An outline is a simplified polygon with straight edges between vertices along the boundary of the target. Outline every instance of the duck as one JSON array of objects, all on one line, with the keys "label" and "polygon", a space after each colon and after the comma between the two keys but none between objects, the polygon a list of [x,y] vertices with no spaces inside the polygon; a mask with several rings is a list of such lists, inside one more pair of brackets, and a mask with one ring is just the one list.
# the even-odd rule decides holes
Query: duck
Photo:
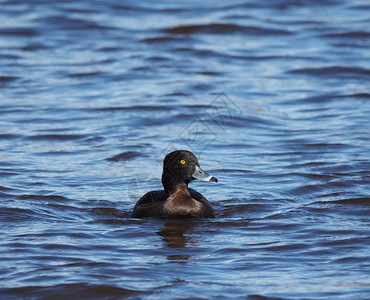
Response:
[{"label": "duck", "polygon": [[193,189],[188,188],[188,184],[195,179],[208,182],[218,182],[218,179],[210,175],[201,168],[197,158],[193,153],[187,150],[176,150],[166,155],[163,162],[163,170],[161,179],[164,190],[150,191],[140,198],[134,207],[132,215],[133,218],[155,217],[160,218],[214,218],[215,216],[213,208],[206,198],[200,193]]}]

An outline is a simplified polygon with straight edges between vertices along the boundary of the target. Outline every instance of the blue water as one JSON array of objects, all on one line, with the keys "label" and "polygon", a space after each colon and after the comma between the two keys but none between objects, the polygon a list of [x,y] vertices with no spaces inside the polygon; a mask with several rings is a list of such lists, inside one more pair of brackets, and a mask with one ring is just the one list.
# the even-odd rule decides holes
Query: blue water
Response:
[{"label": "blue water", "polygon": [[[370,191],[370,6],[368,1],[291,1],[145,1],[32,1],[0,0],[0,299],[232,299],[365,299],[370,297]],[[161,188],[160,180],[164,155],[175,149],[188,149],[196,154],[203,169],[219,179],[218,183],[193,182],[189,185],[205,195],[215,209],[216,218],[187,220],[133,219],[131,213],[135,203],[146,192]]]}]

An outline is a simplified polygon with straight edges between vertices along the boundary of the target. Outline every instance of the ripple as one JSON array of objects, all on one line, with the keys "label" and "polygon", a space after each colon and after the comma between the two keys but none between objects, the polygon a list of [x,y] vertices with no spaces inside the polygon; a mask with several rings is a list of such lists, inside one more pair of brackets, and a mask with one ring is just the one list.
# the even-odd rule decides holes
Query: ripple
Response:
[{"label": "ripple", "polygon": [[128,160],[136,157],[141,156],[141,153],[134,151],[128,151],[116,155],[112,157],[106,159],[106,160],[111,161],[117,162],[123,160]]},{"label": "ripple", "polygon": [[51,16],[43,17],[35,19],[35,21],[42,23],[53,28],[58,28],[64,30],[76,31],[76,29],[80,31],[91,30],[105,30],[116,29],[110,26],[101,25],[96,22],[91,21],[82,19],[59,15]]},{"label": "ripple", "polygon": [[4,28],[0,29],[0,34],[10,36],[12,36],[17,37],[15,36],[28,38],[31,37],[35,37],[39,35],[39,32],[34,29],[26,28],[20,28],[14,27],[16,28]]},{"label": "ripple", "polygon": [[23,138],[25,137],[19,134],[10,134],[2,133],[4,134],[0,134],[0,140],[10,140]]},{"label": "ripple", "polygon": [[363,197],[359,198],[353,198],[337,200],[329,201],[319,201],[312,204],[335,204],[354,205],[359,205],[370,206],[370,197]]},{"label": "ripple", "polygon": [[146,112],[151,111],[161,111],[165,112],[168,111],[172,111],[172,107],[165,105],[167,106],[157,105],[159,106],[153,105],[135,105],[131,106],[125,106],[107,107],[97,108],[94,110],[106,112],[105,111],[111,112],[120,111],[129,111],[138,112],[142,111]]},{"label": "ripple", "polygon": [[337,38],[341,38],[345,39],[352,38],[361,38],[359,39],[369,38],[370,36],[370,32],[364,31],[346,31],[348,32],[333,33],[320,35],[320,37]]},{"label": "ripple", "polygon": [[0,83],[5,83],[9,82],[14,81],[20,78],[21,77],[11,76],[0,76]]},{"label": "ripple", "polygon": [[28,200],[33,200],[52,201],[58,201],[56,202],[63,201],[67,201],[71,200],[66,197],[58,195],[41,195],[29,194],[25,194],[23,195],[18,196],[19,199]]},{"label": "ripple", "polygon": [[33,210],[31,209],[17,208],[1,207],[0,212],[0,218],[1,222],[11,222],[26,221],[30,221],[35,220],[37,216],[41,216]]},{"label": "ripple", "polygon": [[70,76],[72,78],[80,78],[87,77],[98,76],[104,73],[105,72],[99,71],[91,71],[89,72],[74,73],[67,75]]},{"label": "ripple", "polygon": [[179,40],[180,40],[180,38],[171,36],[159,36],[157,37],[150,37],[142,39],[141,42],[147,43],[150,44],[161,43],[159,44],[166,43],[170,43],[175,42]]},{"label": "ripple", "polygon": [[288,35],[292,34],[290,31],[286,30],[279,29],[258,27],[237,25],[233,24],[212,23],[214,24],[190,25],[183,25],[170,28],[164,29],[164,32],[171,34],[195,34],[199,33],[208,34],[228,34],[239,33],[249,35]]},{"label": "ripple", "polygon": [[43,140],[48,141],[46,140],[55,141],[72,141],[76,140],[85,139],[89,136],[88,135],[68,134],[46,134],[44,135],[38,135],[28,136],[27,139],[36,141]]},{"label": "ripple", "polygon": [[321,77],[322,76],[327,76],[329,75],[342,77],[365,76],[370,76],[370,71],[369,69],[354,67],[332,66],[331,67],[311,68],[305,68],[288,71],[288,73],[293,74],[304,75],[317,76]]},{"label": "ripple", "polygon": [[[146,294],[138,290],[127,289],[114,286],[87,284],[83,282],[79,283],[63,284],[49,286],[30,286],[15,288],[0,288],[1,294],[5,297],[24,297],[31,298],[52,299],[50,298],[60,299],[64,298],[73,299],[89,298],[94,299],[101,296],[104,298],[117,297],[125,297]],[[48,297],[44,298],[45,294]]]}]

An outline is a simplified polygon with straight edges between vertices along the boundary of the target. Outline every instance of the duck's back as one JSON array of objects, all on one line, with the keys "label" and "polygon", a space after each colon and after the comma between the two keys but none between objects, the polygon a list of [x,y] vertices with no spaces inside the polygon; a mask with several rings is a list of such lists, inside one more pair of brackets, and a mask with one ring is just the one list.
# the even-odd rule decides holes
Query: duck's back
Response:
[{"label": "duck's back", "polygon": [[164,190],[158,190],[156,191],[152,191],[147,193],[139,199],[134,208],[132,216],[134,218],[138,218],[154,216],[159,216],[163,204],[166,200],[168,197]]}]

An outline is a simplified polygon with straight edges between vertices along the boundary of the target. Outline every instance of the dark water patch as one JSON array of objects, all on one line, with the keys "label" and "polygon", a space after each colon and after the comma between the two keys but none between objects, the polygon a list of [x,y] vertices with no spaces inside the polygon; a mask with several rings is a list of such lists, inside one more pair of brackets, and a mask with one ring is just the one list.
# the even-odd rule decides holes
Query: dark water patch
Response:
[{"label": "dark water patch", "polygon": [[300,146],[303,146],[303,148],[312,149],[310,148],[316,149],[319,151],[321,150],[319,149],[324,149],[329,152],[331,150],[337,150],[342,149],[340,150],[351,149],[352,147],[352,145],[340,143],[313,143],[307,142]]},{"label": "dark water patch", "polygon": [[333,76],[333,78],[337,77],[354,78],[352,77],[363,76],[370,76],[370,70],[368,69],[356,67],[331,66],[333,67],[311,68],[305,68],[288,71],[289,74],[305,75],[314,76]]},{"label": "dark water patch", "polygon": [[4,88],[11,83],[14,82],[20,78],[21,77],[5,76],[0,76],[0,88]]},{"label": "dark water patch", "polygon": [[195,7],[192,5],[182,5],[171,3],[172,4],[164,3],[158,3],[158,5],[151,6],[137,5],[132,4],[128,5],[119,4],[113,5],[113,8],[130,12],[149,13],[154,13],[165,14],[169,13],[173,14],[190,13],[195,13],[205,9],[210,12],[214,11],[218,11],[220,9],[224,8],[226,9],[234,7],[234,5],[223,5],[218,3],[214,3],[214,6],[210,6],[206,4],[202,6],[202,3]]},{"label": "dark water patch", "polygon": [[10,140],[23,138],[25,136],[23,136],[19,134],[9,134],[3,133],[5,134],[0,134],[0,140]]},{"label": "dark water patch", "polygon": [[21,77],[11,76],[0,76],[0,85],[1,83],[5,83],[9,82],[14,81],[20,78]]},{"label": "dark water patch", "polygon": [[[291,9],[308,6],[321,7],[333,5],[338,5],[338,0],[326,0],[322,1],[318,0],[309,1],[283,0],[278,0],[271,4],[271,7],[281,10]],[[260,7],[264,7],[267,3],[264,1],[259,2]]]},{"label": "dark water patch", "polygon": [[6,207],[2,206],[1,208],[0,206],[0,218],[1,222],[17,222],[28,221],[32,221],[36,220],[36,218],[40,217],[40,215],[32,209],[18,208],[14,208]]},{"label": "dark water patch", "polygon": [[49,201],[53,201],[62,202],[69,201],[71,200],[66,197],[58,195],[41,195],[29,194],[26,194],[18,196],[19,199],[24,200],[36,200]]},{"label": "dark water patch", "polygon": [[[317,161],[312,161],[308,159],[302,159],[301,155],[305,155],[308,153],[305,153],[297,151],[291,151],[289,152],[288,152],[283,155],[283,160],[285,161],[288,157],[289,163],[284,167],[288,170],[293,170],[295,171],[290,174],[295,175],[296,175],[297,170],[311,170],[311,172],[307,171],[309,173],[310,173],[318,168],[323,167],[330,165],[330,163],[326,161],[316,160]],[[281,154],[277,154],[278,158]],[[291,148],[290,144],[288,148]],[[276,160],[279,161],[281,160]]]},{"label": "dark water patch", "polygon": [[46,44],[36,43],[31,43],[21,48],[21,50],[29,52],[32,52],[42,50],[49,49],[51,48],[45,45]]},{"label": "dark water patch", "polygon": [[156,55],[157,56],[151,56],[146,59],[150,62],[170,62],[172,59],[168,57]]},{"label": "dark water patch", "polygon": [[238,216],[233,218],[229,217],[226,218],[218,217],[211,223],[216,226],[215,229],[210,228],[208,231],[209,234],[211,234],[214,232],[226,230],[232,229],[230,230],[235,230],[236,227],[240,228],[241,230],[245,229],[246,230],[250,225],[250,220],[245,217],[242,217]]},{"label": "dark water patch", "polygon": [[312,197],[312,195],[316,195],[320,194],[326,190],[335,188],[342,189],[352,188],[353,184],[347,181],[339,180],[335,181],[331,180],[332,181],[326,181],[319,183],[303,184],[298,187],[289,190],[290,195],[306,197]]},{"label": "dark water patch", "polygon": [[219,72],[205,71],[201,71],[203,72],[199,72],[198,74],[208,76],[220,76],[223,74]]},{"label": "dark water patch", "polygon": [[[196,123],[199,117],[202,121],[217,135],[220,131],[225,131],[229,128],[246,128],[244,127],[253,128],[264,128],[272,126],[280,126],[276,121],[276,119],[270,118],[266,118],[262,116],[250,115],[245,114],[240,116],[238,111],[234,116],[231,109],[225,114],[221,112],[224,108],[212,107],[207,107],[204,112],[200,111],[199,116],[195,121]],[[214,111],[218,111],[218,115],[214,114]],[[191,119],[192,115],[187,116]],[[190,123],[190,128],[192,125]]]},{"label": "dark water patch", "polygon": [[[211,104],[185,104],[181,107],[194,111],[197,111],[203,113],[201,112],[209,113],[205,110],[208,109],[217,109],[219,108],[215,105]],[[201,110],[203,111],[198,111]]]},{"label": "dark water patch", "polygon": [[349,32],[332,33],[328,34],[324,34],[320,35],[320,37],[333,38],[341,38],[346,39],[350,38],[351,39],[356,38],[365,39],[370,38],[370,32],[364,31],[355,31],[357,32],[351,31],[347,31]]},{"label": "dark water patch", "polygon": [[39,35],[39,33],[37,30],[28,28],[20,28],[14,27],[16,28],[4,28],[0,29],[0,35],[17,38],[18,37],[23,37],[27,38],[31,37],[35,37]]},{"label": "dark water patch", "polygon": [[0,172],[0,176],[5,176],[3,177],[8,176],[12,176],[19,175],[19,173],[17,172],[11,171],[7,171],[1,170]]},{"label": "dark water patch", "polygon": [[96,30],[104,31],[109,30],[115,29],[114,27],[103,25],[101,25],[96,22],[91,21],[82,19],[69,17],[67,16],[56,15],[52,16],[43,17],[35,19],[36,22],[42,23],[46,26],[53,28],[57,28],[61,30],[73,31],[73,32],[77,31]]},{"label": "dark water patch", "polygon": [[[149,44],[156,44],[171,43],[175,42],[184,41],[184,38],[182,37],[164,36],[158,36],[156,37],[145,38],[140,41]],[[187,37],[186,40],[189,40]]]},{"label": "dark water patch", "polygon": [[250,294],[252,295],[247,295],[246,298],[248,300],[282,300],[285,298],[271,296],[267,296],[262,294]]},{"label": "dark water patch", "polygon": [[87,249],[83,246],[71,245],[59,243],[57,244],[40,244],[40,248],[46,250],[53,250],[66,251],[70,250],[77,251],[82,251]]},{"label": "dark water patch", "polygon": [[[134,5],[132,4],[128,5],[118,4],[114,4],[113,7],[115,9],[125,11],[145,12],[153,12],[154,9],[155,11],[155,7],[149,7]],[[158,10],[160,10],[160,11],[164,8],[162,8]]]},{"label": "dark water patch", "polygon": [[1,54],[0,52],[0,58],[8,61],[9,62],[11,60],[16,60],[21,58],[21,56],[13,54]]},{"label": "dark water patch", "polygon": [[181,92],[174,92],[170,93],[164,95],[166,96],[175,97],[189,97],[190,95],[189,93]]},{"label": "dark water patch", "polygon": [[[109,217],[122,218],[127,217],[127,214],[125,214],[119,209],[111,207],[107,206],[109,207],[96,207],[88,209],[89,212],[93,215],[97,217]],[[125,220],[120,220],[123,221]]]},{"label": "dark water patch", "polygon": [[364,4],[360,4],[362,5],[354,5],[350,7],[350,9],[361,10],[361,11],[365,11],[370,9],[370,5]]},{"label": "dark water patch", "polygon": [[106,139],[102,136],[88,136],[90,137],[86,137],[83,142],[84,143],[89,144],[91,143],[102,142]]},{"label": "dark water patch", "polygon": [[3,200],[8,201],[12,199],[15,199],[15,196],[11,194],[3,192],[0,190],[0,199],[5,199]]},{"label": "dark water patch", "polygon": [[369,180],[366,182],[370,182],[370,171],[369,173],[365,160],[362,167],[364,171],[361,171],[361,167],[360,169],[357,165],[358,171],[351,172],[353,171],[349,170],[350,169],[344,170],[348,172],[333,172],[332,174],[339,177],[343,178],[350,177],[357,178],[361,178],[364,180]]},{"label": "dark water patch", "polygon": [[0,191],[11,191],[15,189],[3,186],[0,186]]},{"label": "dark water patch", "polygon": [[370,94],[368,93],[356,93],[354,94],[342,95],[338,97],[345,98],[353,98],[364,99],[368,99],[370,98]]},{"label": "dark water patch", "polygon": [[[21,232],[14,235],[15,238],[19,238],[23,240],[27,238],[35,240],[37,239],[42,240],[48,240],[48,239],[52,240],[52,237],[68,237],[77,239],[81,239],[81,241],[85,241],[99,237],[99,234],[91,232],[85,232],[75,228],[78,231],[71,231],[70,233],[66,234],[62,227],[57,229],[53,228],[45,228],[41,231]],[[91,263],[91,261],[81,258],[80,262],[81,264],[86,263]],[[18,242],[15,246],[22,247],[26,245],[19,243]],[[50,259],[50,257],[45,257],[44,260]],[[71,226],[74,227],[73,223]]]},{"label": "dark water patch", "polygon": [[[362,199],[367,197],[359,198],[336,200],[344,197],[340,194],[345,194],[345,192],[341,192],[338,196],[331,196],[325,195],[326,198],[333,198],[333,200],[317,201],[314,202],[305,207],[305,211],[310,213],[314,216],[320,216],[328,219],[335,220],[336,218],[340,218],[351,224],[357,223],[357,221],[364,220],[365,221],[370,212],[369,205],[369,201],[365,200],[364,202]],[[316,200],[318,198],[322,198],[321,196],[313,198]],[[345,234],[349,236],[349,231]],[[361,225],[357,228],[363,228]],[[351,234],[354,235],[355,233]]]},{"label": "dark water patch", "polygon": [[109,52],[115,52],[122,51],[122,48],[118,46],[101,46],[101,47],[96,50],[98,51],[111,53]]},{"label": "dark water patch", "polygon": [[[356,256],[358,257],[345,257],[338,259],[334,260],[333,263],[338,264],[344,265],[348,264],[349,266],[353,266],[353,264],[362,265],[366,265],[368,261],[368,257],[360,257]],[[369,285],[370,287],[370,284]]]},{"label": "dark water patch", "polygon": [[333,240],[327,241],[322,243],[323,246],[341,246],[345,247],[349,249],[353,249],[358,247],[362,247],[364,245],[364,241],[366,244],[366,237],[355,237],[351,238],[340,238]]},{"label": "dark water patch", "polygon": [[221,169],[219,170],[215,170],[218,171],[221,173],[228,172],[234,173],[236,172],[243,173],[253,173],[255,172],[251,170],[237,169]]},{"label": "dark water patch", "polygon": [[[333,144],[322,142],[318,142],[316,143],[312,141],[316,139],[312,139],[303,137],[296,137],[295,135],[291,136],[287,134],[287,137],[281,142],[288,152],[286,152],[286,155],[291,155],[292,157],[296,156],[296,157],[300,158],[301,154],[307,152],[314,151],[321,148],[330,149],[342,148],[351,147],[351,145],[339,143],[333,143]],[[315,161],[314,164],[319,162]],[[329,152],[331,151],[326,151]]]},{"label": "dark water patch", "polygon": [[291,243],[288,245],[277,245],[266,247],[265,245],[264,250],[268,251],[277,252],[284,252],[284,254],[288,251],[293,251],[307,249],[308,245],[307,244],[299,243]]},{"label": "dark water patch", "polygon": [[[278,213],[278,214],[271,215],[264,218],[260,220],[258,230],[263,230],[270,229],[280,231],[282,232],[286,231],[295,232],[300,231],[305,225],[300,222],[297,222],[297,219],[293,218],[292,217],[291,222],[284,223],[280,223],[275,220],[280,217],[281,217],[282,213]],[[299,210],[295,209],[291,210],[287,210],[286,212],[282,212],[290,217],[295,216],[302,217],[306,215]],[[274,222],[268,223],[264,223],[267,219],[271,219],[275,221]],[[279,239],[277,242],[281,242]],[[273,242],[276,243],[276,241]]]},{"label": "dark water patch", "polygon": [[335,47],[342,48],[348,48],[355,49],[353,48],[366,49],[370,46],[362,40],[359,43],[355,44],[352,42],[343,42],[335,43],[331,44]]},{"label": "dark water patch", "polygon": [[[308,97],[298,98],[297,99],[285,100],[279,102],[279,105],[287,105],[291,106],[292,105],[313,104],[324,104],[337,101],[338,99],[347,97],[348,96],[344,95],[333,93],[321,94]],[[309,108],[314,109],[311,111],[314,111],[318,109],[325,109],[325,107],[321,107],[317,108],[316,106],[312,106]],[[304,111],[307,111],[307,107],[306,110]]]},{"label": "dark water patch", "polygon": [[101,71],[91,71],[89,72],[74,73],[67,75],[70,76],[72,78],[77,78],[90,77],[99,76],[103,74],[103,72]]},{"label": "dark water patch", "polygon": [[224,218],[236,217],[243,218],[247,218],[250,220],[266,215],[266,213],[270,213],[276,209],[278,205],[271,205],[271,203],[259,203],[252,199],[248,199],[248,204],[243,203],[240,199],[236,204],[224,204],[217,212],[217,217]]},{"label": "dark water patch", "polygon": [[45,135],[38,135],[28,136],[27,139],[35,141],[72,141],[79,140],[83,139],[87,137],[86,135],[70,134],[47,134]]},{"label": "dark water patch", "polygon": [[[312,204],[334,204],[353,205],[359,205],[370,206],[370,197],[359,197],[361,198],[356,198],[344,199],[328,201],[319,201]],[[339,196],[339,194],[336,195]]]},{"label": "dark water patch", "polygon": [[257,35],[289,35],[293,34],[290,31],[286,30],[270,28],[256,27],[250,26],[246,26],[231,24],[214,23],[212,24],[192,25],[180,26],[164,29],[164,32],[171,34],[224,34],[234,34]]},{"label": "dark water patch", "polygon": [[44,157],[49,156],[60,156],[73,155],[73,156],[77,154],[78,153],[83,153],[83,151],[65,151],[61,150],[57,151],[54,150],[50,151],[45,151],[32,153],[35,155]]},{"label": "dark water patch", "polygon": [[137,112],[140,113],[140,111],[146,112],[151,111],[161,111],[165,112],[174,110],[170,106],[156,105],[135,105],[131,106],[127,106],[107,107],[97,108],[94,110],[106,112],[127,111]]},{"label": "dark water patch", "polygon": [[184,55],[190,55],[198,57],[201,57],[205,59],[208,59],[212,57],[225,58],[233,58],[232,56],[228,55],[226,54],[228,53],[223,53],[208,49],[196,49],[189,47],[179,47],[173,50],[180,53],[184,53]]},{"label": "dark water patch", "polygon": [[135,71],[141,71],[145,72],[152,71],[152,68],[150,67],[142,66],[140,67],[135,67],[130,70]]},{"label": "dark water patch", "polygon": [[83,213],[84,209],[79,206],[77,201],[72,202],[71,200],[68,205],[59,200],[48,200],[51,202],[46,202],[44,206],[38,205],[39,209],[40,213],[41,213],[48,217],[48,218],[57,222],[74,222],[79,221],[77,222],[85,221],[83,222],[90,220],[90,216]]},{"label": "dark water patch", "polygon": [[198,84],[194,84],[192,87],[193,90],[198,91],[208,91],[212,89],[212,85],[208,84],[204,84],[196,83]]},{"label": "dark water patch", "polygon": [[[370,98],[370,94],[366,93],[343,94],[337,93],[328,93],[326,94],[322,94],[309,97],[300,98],[293,100],[279,102],[279,104],[287,104],[291,105],[298,104],[296,105],[307,104],[325,104],[333,102],[337,102],[342,99],[346,99],[349,98],[353,100],[362,100]],[[319,109],[324,111],[325,107],[319,106],[321,107],[312,107],[311,106],[312,110],[305,109],[305,111],[314,111]],[[333,109],[330,106],[329,109]]]},{"label": "dark water patch", "polygon": [[312,173],[292,173],[288,175],[295,175],[307,178],[312,180],[323,181],[327,181],[332,180],[339,177],[330,174]]},{"label": "dark water patch", "polygon": [[32,106],[26,105],[15,106],[11,105],[3,105],[1,106],[0,107],[0,114],[5,114],[14,113],[12,114],[19,113],[31,113],[32,111]]},{"label": "dark water patch", "polygon": [[69,7],[65,6],[63,7],[63,11],[67,12],[68,13],[73,13],[87,15],[85,16],[96,14],[94,13],[99,13],[99,7],[89,7],[78,6],[78,2],[77,5],[67,6]]},{"label": "dark water patch", "polygon": [[18,299],[21,297],[43,299],[80,299],[84,298],[95,299],[125,297],[137,295],[138,296],[146,293],[139,290],[135,290],[117,287],[118,286],[88,284],[84,282],[80,283],[63,284],[51,286],[27,286],[15,288],[0,288],[0,293],[5,297],[10,297],[10,299]]},{"label": "dark water patch", "polygon": [[364,173],[358,173],[355,171],[358,167],[354,164],[348,163],[330,163],[326,165],[317,170],[325,174],[332,174],[339,177],[344,178],[350,176],[366,175],[366,171],[364,175]]},{"label": "dark water patch", "polygon": [[141,153],[134,151],[127,151],[106,159],[106,160],[111,161],[117,162],[123,160],[128,160],[136,157],[141,156]]}]

